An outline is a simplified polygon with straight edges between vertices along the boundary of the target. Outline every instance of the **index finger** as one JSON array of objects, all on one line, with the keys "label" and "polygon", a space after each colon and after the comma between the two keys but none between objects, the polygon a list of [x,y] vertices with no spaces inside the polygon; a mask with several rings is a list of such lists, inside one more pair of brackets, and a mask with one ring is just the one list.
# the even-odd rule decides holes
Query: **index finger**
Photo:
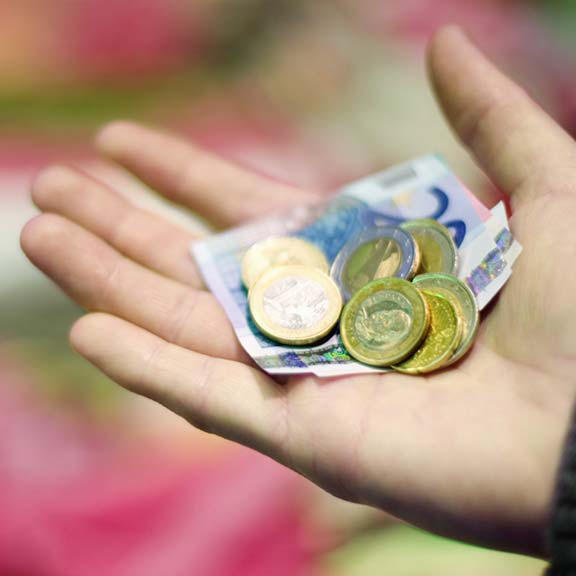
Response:
[{"label": "index finger", "polygon": [[270,212],[278,212],[299,204],[312,202],[316,195],[265,178],[219,158],[177,137],[128,122],[115,122],[102,129],[97,138],[97,146],[101,152],[127,169],[162,195],[193,210],[218,226],[234,225]]}]

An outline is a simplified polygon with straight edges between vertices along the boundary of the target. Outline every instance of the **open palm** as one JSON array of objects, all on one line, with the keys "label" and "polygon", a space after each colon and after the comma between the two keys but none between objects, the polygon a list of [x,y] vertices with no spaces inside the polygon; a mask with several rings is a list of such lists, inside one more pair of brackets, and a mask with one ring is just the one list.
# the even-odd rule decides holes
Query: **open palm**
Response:
[{"label": "open palm", "polygon": [[[188,253],[191,234],[153,214],[134,207],[106,186],[75,170],[58,166],[45,170],[35,181],[32,198],[44,213],[29,223],[22,234],[22,245],[30,259],[89,311],[72,329],[71,342],[78,351],[121,385],[161,402],[199,427],[258,449],[299,472],[338,496],[379,507],[428,530],[486,545],[543,555],[544,536],[556,468],[575,393],[576,339],[576,267],[572,264],[576,249],[576,145],[525,94],[488,63],[457,29],[441,30],[429,47],[431,77],[448,120],[496,184],[512,197],[512,231],[525,248],[512,277],[482,326],[473,350],[461,363],[435,375],[414,377],[391,373],[320,380],[304,375],[279,384],[255,368],[237,342],[227,318],[211,294],[205,291]],[[97,138],[100,149],[168,198],[194,210],[219,225],[230,225],[314,199],[313,195],[247,173],[169,136],[125,122],[107,126]]]}]

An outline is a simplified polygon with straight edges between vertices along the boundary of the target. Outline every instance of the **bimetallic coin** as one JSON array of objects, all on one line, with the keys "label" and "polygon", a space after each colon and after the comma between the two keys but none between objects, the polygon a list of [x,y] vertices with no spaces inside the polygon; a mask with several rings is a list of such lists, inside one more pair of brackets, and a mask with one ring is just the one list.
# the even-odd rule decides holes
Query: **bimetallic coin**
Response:
[{"label": "bimetallic coin", "polygon": [[299,238],[285,236],[287,237],[272,237],[255,244],[243,256],[241,271],[243,284],[249,289],[263,273],[272,268],[285,265],[306,265],[327,273],[329,265],[322,251],[313,244]]},{"label": "bimetallic coin", "polygon": [[453,276],[442,274],[427,274],[420,275],[413,279],[413,284],[419,288],[443,296],[451,302],[462,322],[462,337],[460,343],[446,365],[452,364],[457,361],[465,355],[472,345],[479,325],[479,313],[476,298],[468,286],[463,282]]},{"label": "bimetallic coin", "polygon": [[372,227],[346,243],[334,261],[331,270],[331,276],[341,288],[344,297],[347,301],[354,293],[373,280],[389,277],[410,278],[415,274],[419,264],[419,251],[416,243],[409,233],[395,226]]},{"label": "bimetallic coin", "polygon": [[421,291],[427,302],[430,312],[430,327],[426,336],[420,346],[413,355],[401,363],[392,366],[395,370],[410,374],[427,373],[442,367],[447,363],[460,342],[462,331],[462,325],[451,303],[446,298],[425,290]]},{"label": "bimetallic coin", "polygon": [[435,220],[429,219],[422,219],[404,222],[400,227],[407,231],[412,235],[420,249],[421,257],[420,267],[418,271],[419,274],[434,273],[456,274],[458,265],[458,251],[454,241],[450,232],[447,228]]},{"label": "bimetallic coin", "polygon": [[275,268],[263,274],[251,288],[248,295],[249,309],[255,323],[261,332],[273,340],[282,343],[292,345],[301,345],[313,343],[325,337],[337,323],[342,307],[342,299],[339,289],[330,277],[319,270],[302,265],[291,265]]},{"label": "bimetallic coin", "polygon": [[385,278],[373,281],[357,291],[344,308],[340,323],[341,338],[348,352],[356,359],[367,364],[377,366],[387,366],[401,361],[413,353],[424,337],[428,329],[429,321],[428,307],[420,291],[409,282],[398,278]]}]

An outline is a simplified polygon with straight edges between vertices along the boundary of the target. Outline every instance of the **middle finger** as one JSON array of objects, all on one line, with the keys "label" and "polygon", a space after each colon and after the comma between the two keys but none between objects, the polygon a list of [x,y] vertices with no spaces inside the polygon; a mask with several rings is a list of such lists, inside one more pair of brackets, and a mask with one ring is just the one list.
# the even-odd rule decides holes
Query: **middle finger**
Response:
[{"label": "middle finger", "polygon": [[32,196],[35,203],[42,211],[56,213],[78,224],[98,236],[121,253],[146,267],[193,287],[202,287],[203,283],[189,253],[189,247],[194,237],[192,233],[168,221],[161,216],[135,206],[126,199],[101,182],[77,170],[63,166],[52,166],[42,171],[36,178],[32,187]]},{"label": "middle finger", "polygon": [[54,214],[43,214],[28,223],[22,233],[22,247],[32,262],[51,278],[73,299],[88,310],[106,312],[122,318],[143,328],[170,342],[207,355],[246,362],[249,358],[240,345],[225,312],[210,293],[191,288],[147,269],[123,256],[101,239],[74,223]]}]

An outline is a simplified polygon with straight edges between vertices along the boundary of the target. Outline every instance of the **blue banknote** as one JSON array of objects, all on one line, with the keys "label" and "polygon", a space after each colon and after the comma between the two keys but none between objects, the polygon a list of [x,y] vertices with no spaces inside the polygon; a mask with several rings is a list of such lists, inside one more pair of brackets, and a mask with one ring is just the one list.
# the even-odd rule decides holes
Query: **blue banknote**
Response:
[{"label": "blue banknote", "polygon": [[[331,263],[345,244],[364,230],[375,225],[398,224],[406,220],[421,218],[434,218],[452,230],[461,258],[459,276],[470,283],[482,307],[494,296],[511,274],[511,265],[504,255],[503,247],[510,245],[511,239],[506,236],[507,222],[502,222],[502,210],[498,212],[499,225],[486,226],[497,217],[475,199],[437,155],[422,157],[348,184],[328,200],[312,206],[297,206],[292,212],[266,218],[195,242],[191,248],[192,254],[206,283],[226,312],[242,345],[260,367],[272,374],[313,373],[321,377],[375,371],[350,357],[343,346],[337,329],[322,342],[313,346],[295,347],[284,346],[270,340],[261,334],[252,322],[248,309],[247,293],[241,281],[241,263],[244,253],[255,243],[271,236],[293,235],[308,240],[320,248]],[[494,235],[501,233],[499,246]]]}]

